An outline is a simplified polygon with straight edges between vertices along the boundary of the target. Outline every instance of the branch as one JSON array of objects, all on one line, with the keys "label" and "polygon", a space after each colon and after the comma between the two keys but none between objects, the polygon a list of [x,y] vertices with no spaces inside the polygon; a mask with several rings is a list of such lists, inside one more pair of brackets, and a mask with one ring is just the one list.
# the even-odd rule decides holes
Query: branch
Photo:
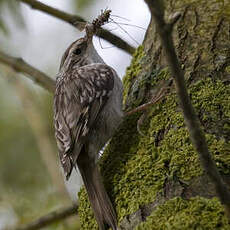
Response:
[{"label": "branch", "polygon": [[155,20],[158,32],[159,33],[162,45],[165,51],[165,55],[173,77],[174,77],[176,89],[185,120],[190,136],[192,142],[198,154],[203,167],[207,173],[214,185],[218,196],[225,208],[226,213],[230,219],[230,193],[222,178],[219,173],[215,164],[212,158],[207,145],[204,134],[202,131],[200,124],[190,100],[186,87],[184,75],[178,60],[173,42],[172,35],[172,28],[173,26],[179,18],[179,16],[175,15],[174,19],[171,20],[171,23],[167,24],[164,19],[164,10],[163,1],[159,0],[145,0]]},{"label": "branch", "polygon": [[[79,16],[66,13],[55,8],[49,6],[38,1],[34,0],[17,0],[24,3],[30,6],[34,9],[36,9],[46,13],[70,24],[79,30],[82,31],[86,22],[86,20]],[[97,35],[95,35],[106,40],[115,46],[121,49],[130,54],[134,54],[135,48],[130,45],[125,41],[118,36],[104,29],[100,29]]]},{"label": "branch", "polygon": [[51,92],[54,92],[55,85],[55,81],[44,73],[38,70],[27,63],[21,58],[17,58],[7,55],[1,51],[0,52],[0,62],[1,62],[13,68],[15,71],[23,73],[27,75],[27,77],[34,81],[34,82],[39,84],[42,87],[46,89]]},{"label": "branch", "polygon": [[16,230],[36,230],[46,226],[53,223],[57,221],[60,221],[75,214],[77,214],[77,205],[72,205],[72,206],[55,211],[51,212],[48,214],[34,221],[27,225],[25,225],[15,229]]}]

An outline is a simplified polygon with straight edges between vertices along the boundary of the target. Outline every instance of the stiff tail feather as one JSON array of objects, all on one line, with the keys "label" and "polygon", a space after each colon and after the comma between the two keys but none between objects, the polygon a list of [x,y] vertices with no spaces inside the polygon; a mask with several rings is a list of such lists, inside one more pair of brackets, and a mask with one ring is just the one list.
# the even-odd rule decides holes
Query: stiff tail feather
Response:
[{"label": "stiff tail feather", "polygon": [[82,151],[79,155],[77,160],[77,164],[81,174],[91,205],[92,208],[100,230],[106,230],[106,225],[110,226],[113,230],[117,230],[117,221],[116,214],[114,210],[111,202],[108,195],[102,182],[102,179],[98,168],[96,164],[91,160],[90,159],[85,151]]}]

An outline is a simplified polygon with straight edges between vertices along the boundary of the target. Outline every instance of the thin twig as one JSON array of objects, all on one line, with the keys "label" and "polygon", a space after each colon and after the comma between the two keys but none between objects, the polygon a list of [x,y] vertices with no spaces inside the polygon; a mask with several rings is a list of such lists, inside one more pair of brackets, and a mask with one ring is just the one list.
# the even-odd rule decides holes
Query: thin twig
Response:
[{"label": "thin twig", "polygon": [[21,58],[17,58],[7,55],[1,51],[0,52],[0,62],[1,62],[13,68],[15,71],[20,72],[26,74],[28,78],[29,78],[40,85],[41,86],[51,92],[54,92],[55,85],[55,81],[44,73],[33,67],[27,63]]},{"label": "thin twig", "polygon": [[[35,0],[17,0],[24,3],[30,6],[34,9],[36,9],[46,13],[50,15],[66,22],[70,24],[79,30],[82,31],[86,22],[86,20],[79,16],[70,14],[49,6],[45,4]],[[130,54],[134,54],[135,48],[130,45],[125,41],[118,36],[105,29],[100,29],[96,36],[100,37],[106,40],[115,46],[121,49]]]},{"label": "thin twig", "polygon": [[224,206],[227,214],[230,219],[230,192],[224,182],[218,171],[209,151],[204,134],[202,131],[200,124],[190,100],[187,90],[186,86],[183,72],[181,68],[178,60],[173,42],[172,35],[172,25],[179,19],[177,14],[171,24],[167,24],[164,20],[164,10],[163,1],[157,0],[145,0],[155,20],[157,28],[163,47],[165,51],[165,55],[173,77],[174,77],[176,89],[185,120],[190,136],[192,142],[198,154],[203,167],[212,181],[215,186],[216,191],[218,196],[220,200]]},{"label": "thin twig", "polygon": [[77,205],[71,205],[70,207],[59,209],[61,210],[54,211],[32,222],[27,225],[22,226],[15,229],[16,230],[36,230],[46,226],[57,221],[60,221],[75,214],[77,214]]}]

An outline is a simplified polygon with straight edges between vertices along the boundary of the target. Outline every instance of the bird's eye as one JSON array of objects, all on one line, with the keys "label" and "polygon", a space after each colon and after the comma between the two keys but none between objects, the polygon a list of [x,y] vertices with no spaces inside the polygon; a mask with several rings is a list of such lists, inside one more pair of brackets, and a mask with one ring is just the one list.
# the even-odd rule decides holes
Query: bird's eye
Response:
[{"label": "bird's eye", "polygon": [[77,55],[81,54],[81,49],[77,48],[76,51],[75,49],[73,53]]}]

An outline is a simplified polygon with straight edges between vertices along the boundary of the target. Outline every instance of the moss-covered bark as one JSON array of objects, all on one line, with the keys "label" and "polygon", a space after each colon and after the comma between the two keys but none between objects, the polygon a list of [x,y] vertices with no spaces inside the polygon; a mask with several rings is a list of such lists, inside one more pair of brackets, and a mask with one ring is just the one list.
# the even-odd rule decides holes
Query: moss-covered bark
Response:
[{"label": "moss-covered bark", "polygon": [[[191,144],[187,130],[184,124],[182,114],[178,105],[177,99],[173,87],[163,101],[151,108],[145,121],[141,128],[145,136],[140,136],[136,130],[136,123],[141,114],[127,117],[106,149],[104,154],[100,161],[101,169],[107,189],[116,208],[121,229],[173,229],[230,229],[222,208],[218,200],[214,198],[215,192],[212,185],[200,166],[198,157]],[[230,185],[230,68],[230,13],[230,2],[213,0],[208,1],[175,0],[177,1],[166,1],[166,17],[177,11],[181,11],[183,16],[177,25],[174,32],[175,45],[182,65],[184,69],[192,101],[204,129],[209,147],[217,166],[225,181]],[[163,53],[153,22],[151,22],[143,46],[139,47],[124,78],[124,102],[125,108],[131,108],[149,99],[160,81],[170,78],[165,62]],[[80,201],[79,213],[82,224],[82,229],[97,229],[96,223],[91,212],[85,191],[81,190],[79,195]],[[139,224],[146,220],[147,216],[147,222]]]}]

